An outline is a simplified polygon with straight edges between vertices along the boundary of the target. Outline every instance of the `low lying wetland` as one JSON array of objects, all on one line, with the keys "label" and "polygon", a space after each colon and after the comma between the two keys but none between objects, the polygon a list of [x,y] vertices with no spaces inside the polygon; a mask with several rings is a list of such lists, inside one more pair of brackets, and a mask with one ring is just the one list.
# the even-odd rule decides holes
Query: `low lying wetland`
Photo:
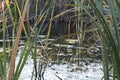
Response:
[{"label": "low lying wetland", "polygon": [[[66,80],[67,78],[69,79],[70,78],[72,80],[72,79],[81,80],[83,78],[83,79],[89,79],[89,76],[95,80],[99,78],[100,79],[101,78],[102,79],[103,76],[103,70],[102,70],[103,68],[102,67],[101,55],[98,55],[101,54],[101,47],[99,45],[98,46],[92,46],[92,47],[88,45],[86,45],[84,47],[79,47],[79,45],[77,45],[78,44],[78,40],[75,40],[75,39],[66,39],[58,42],[58,43],[56,39],[48,39],[48,46],[47,49],[44,51],[45,47],[44,47],[44,44],[45,44],[45,37],[43,38],[43,36],[46,36],[46,35],[41,35],[42,36],[41,38],[39,37],[40,41],[36,41],[37,42],[37,46],[36,46],[36,60],[37,62],[36,63],[38,64],[36,66],[37,66],[37,71],[40,71],[38,69],[43,70],[43,72],[37,72],[37,74],[35,74],[35,69],[34,68],[35,66],[34,65],[36,64],[34,63],[34,56],[33,55],[34,50],[35,50],[34,47],[33,48],[31,48],[32,50],[30,51],[30,54],[27,61],[24,67],[20,77],[19,80],[22,80],[23,79],[24,80],[32,79],[32,76],[33,76],[33,79],[35,79],[35,76],[37,75],[37,77],[41,78],[41,80],[42,80],[42,76],[45,78],[45,80],[47,79],[47,80],[51,79],[51,80],[59,80],[59,77],[61,77],[62,80]],[[26,41],[25,38],[23,40],[21,39],[20,44],[19,45],[18,53],[16,57],[16,60],[18,60],[16,61],[16,66],[17,65],[20,58],[20,55],[21,55],[22,51],[24,49],[25,41]],[[89,69],[90,71],[93,70],[93,72],[92,73],[96,74],[96,70],[95,73],[94,73],[94,69],[100,70],[101,77],[96,75],[96,77],[93,76],[91,76],[92,75],[91,72],[90,73],[91,75],[88,74],[89,73]],[[80,57],[78,57],[79,49],[81,49],[82,52],[82,54],[80,54]],[[83,77],[82,76],[79,76],[79,74],[84,75]],[[2,47],[0,52],[3,52]],[[62,74],[61,71],[63,71],[64,70],[64,72]],[[84,74],[88,74],[88,75],[85,76]],[[8,49],[6,53],[8,54]],[[58,70],[53,68],[58,68]],[[51,77],[48,75],[51,74]],[[40,76],[39,74],[41,74],[41,77]],[[59,68],[61,66],[61,69]],[[73,75],[73,72],[75,75]],[[6,41],[6,43],[8,42]],[[42,43],[42,45],[40,45]],[[89,49],[91,47],[91,49]],[[88,49],[90,50],[88,51]],[[30,73],[28,74],[28,72]],[[42,75],[44,73],[44,75]],[[64,77],[63,75],[65,75]],[[91,67],[94,66],[94,67]]]}]

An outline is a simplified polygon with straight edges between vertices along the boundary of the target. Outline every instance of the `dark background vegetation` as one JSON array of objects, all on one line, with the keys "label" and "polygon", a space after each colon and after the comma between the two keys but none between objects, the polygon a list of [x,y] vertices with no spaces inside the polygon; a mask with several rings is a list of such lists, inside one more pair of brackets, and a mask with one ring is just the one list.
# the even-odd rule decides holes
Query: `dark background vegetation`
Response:
[{"label": "dark background vegetation", "polygon": [[[47,18],[44,24],[41,32],[39,33],[42,34],[46,35],[48,31],[48,27],[52,9],[52,4],[50,2],[53,0],[39,0],[37,1],[39,2],[35,2],[38,0],[31,0],[30,0],[30,3],[28,12],[28,16],[26,16],[26,19],[24,23],[25,23],[27,31],[28,31],[29,34],[29,30],[30,32],[29,27],[31,26],[33,27],[35,23],[36,19],[41,13],[39,12],[48,10],[49,7],[49,12],[48,14],[50,15],[47,15]],[[75,33],[76,31],[76,20],[78,20],[74,17],[72,17],[76,14],[73,12],[68,12],[70,13],[66,13],[59,17],[54,20],[53,20],[52,24],[51,33],[50,37],[53,38],[59,37],[65,35],[67,35],[68,31],[68,25],[70,21],[70,31],[71,33]],[[54,16],[68,9],[73,8],[72,6],[68,6],[67,4],[74,4],[72,0],[55,0],[55,3]],[[12,36],[12,28],[14,27],[10,27],[12,24],[10,20],[9,19],[9,14],[7,10],[6,13],[7,18],[8,16],[7,20],[8,21],[7,23],[8,27],[7,31],[8,29],[7,33],[8,31],[9,36]],[[19,1],[21,0],[17,0],[19,5],[22,11],[24,6],[24,4],[22,4],[26,1],[25,0]],[[10,7],[14,10],[14,6],[15,8],[14,4],[10,4],[12,5]],[[18,20],[17,20],[19,23],[19,15],[16,15],[12,17],[18,17]],[[38,4],[37,8],[38,10],[36,14],[36,11],[36,3],[39,3]],[[0,36],[2,39],[2,31],[0,31]],[[13,14],[18,14],[18,13],[17,9],[16,12],[13,12]],[[1,25],[0,24],[0,29],[2,29],[2,23],[0,23]],[[23,37],[25,35],[23,31],[22,34]],[[16,25],[16,33],[18,28]],[[73,38],[76,38],[76,36],[73,36]],[[39,25],[36,27],[40,27]],[[41,24],[40,22],[39,24]]]}]

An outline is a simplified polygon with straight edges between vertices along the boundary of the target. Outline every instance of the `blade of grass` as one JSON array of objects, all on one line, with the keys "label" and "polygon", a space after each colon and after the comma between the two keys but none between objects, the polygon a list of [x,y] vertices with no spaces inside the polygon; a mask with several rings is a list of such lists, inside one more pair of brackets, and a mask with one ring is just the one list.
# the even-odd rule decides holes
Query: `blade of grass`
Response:
[{"label": "blade of grass", "polygon": [[119,33],[118,29],[117,18],[116,20],[117,17],[115,13],[116,12],[114,7],[115,5],[113,4],[115,4],[113,0],[112,0],[108,1],[108,2],[110,6],[112,17],[113,21],[113,25],[115,29],[115,33],[116,39],[117,41],[115,42],[117,42],[119,47],[120,47],[120,44],[119,39],[120,41],[119,37]]},{"label": "blade of grass", "polygon": [[33,42],[31,45],[31,43],[28,39],[25,47],[22,53],[21,54],[18,64],[16,68],[16,69],[13,80],[18,80],[22,70],[25,64],[30,53],[33,47]]},{"label": "blade of grass", "polygon": [[34,50],[32,52],[32,56],[34,64],[35,76],[35,80],[37,77],[37,73],[38,75],[37,68],[37,42],[36,44],[37,40],[37,31],[38,33],[37,29],[36,32],[34,34],[34,41],[33,39],[34,49],[33,47]]},{"label": "blade of grass", "polygon": [[[116,71],[118,76],[119,76],[119,72],[120,70],[119,65],[120,67],[119,61],[120,63],[119,59],[119,55],[117,45],[115,42],[115,41],[110,29],[109,30],[109,25],[107,23],[106,19],[105,19],[103,14],[102,11],[99,11],[103,9],[98,9],[98,7],[96,7],[95,3],[94,5],[94,0],[90,0],[90,7],[92,4],[92,8],[95,12],[95,14],[98,18],[99,22],[95,24],[99,26],[97,27],[100,32],[104,37],[105,40],[105,35],[103,34],[106,34],[107,37],[110,42],[112,49],[113,54],[112,52],[111,54],[113,58],[114,64],[114,66],[116,70],[114,71]],[[91,19],[92,17],[85,7],[86,6],[82,6],[84,5],[80,4],[78,0],[76,0],[79,4],[77,6],[79,5],[82,9],[84,9],[86,13],[90,16]],[[94,21],[96,20],[92,19],[94,23]],[[104,31],[105,33],[102,32]],[[119,80],[119,78],[117,79]],[[102,8],[102,5],[101,6]]]},{"label": "blade of grass", "polygon": [[[10,17],[13,27],[12,30],[12,43],[13,41],[12,45],[14,45],[14,40],[15,36],[14,32],[15,34],[15,28],[16,24],[15,26],[16,22],[15,24],[16,21],[14,19],[10,5],[10,4],[9,0],[5,0],[6,6],[7,6]],[[15,6],[14,5],[14,7],[15,7]]]},{"label": "blade of grass", "polygon": [[116,3],[119,9],[120,9],[120,4],[119,0],[115,0]]},{"label": "blade of grass", "polygon": [[53,14],[55,6],[55,2],[54,1],[52,2],[53,6],[52,10],[51,15],[49,26],[46,39],[45,46],[47,47],[48,44],[47,43],[50,35],[51,29],[53,18]]},{"label": "blade of grass", "polygon": [[105,40],[103,35],[100,33],[98,34],[101,34],[102,47],[103,48],[102,51],[102,56],[103,64],[104,74],[104,78],[105,80],[109,80],[109,75],[108,62],[108,56],[107,45],[105,44],[107,44]]},{"label": "blade of grass", "polygon": [[3,21],[3,25],[2,23],[3,29],[3,64],[4,62],[3,67],[3,74],[2,72],[3,76],[3,79],[5,80],[6,76],[6,58],[7,60],[6,55],[6,37],[5,39],[6,33],[6,27],[5,14],[4,7],[4,3],[2,3],[2,9],[3,7],[2,15],[3,19],[2,17]]},{"label": "blade of grass", "polygon": [[15,64],[15,60],[17,52],[19,42],[22,30],[22,28],[24,21],[26,13],[27,10],[26,10],[28,6],[29,2],[29,0],[26,0],[25,6],[23,12],[20,22],[20,23],[17,35],[15,42],[15,43],[12,55],[10,64],[10,68],[8,76],[8,80],[12,80],[13,78],[14,70]]},{"label": "blade of grass", "polygon": [[[18,4],[17,0],[14,0],[15,3],[14,4],[16,5],[19,16],[22,17],[20,8]],[[26,29],[25,30],[25,25],[23,23],[23,29],[25,34],[28,40],[28,35]]]},{"label": "blade of grass", "polygon": [[29,41],[27,41],[25,45],[24,49],[22,49],[19,61],[16,67],[15,74],[16,77],[18,71],[20,67],[19,66],[21,65],[23,57],[26,51],[28,46],[29,46]]},{"label": "blade of grass", "polygon": [[119,74],[120,76],[120,71],[119,73],[120,69],[120,62],[119,64],[120,60],[119,55],[117,48],[117,46],[111,33],[109,29],[109,26],[106,22],[104,18],[96,7],[94,3],[94,1],[91,1],[92,8],[96,11],[96,14],[98,18],[100,21],[100,22],[102,25],[106,35],[107,35],[108,38],[110,42],[112,49],[113,53],[111,53],[111,55],[113,59],[113,63],[116,70],[117,75],[118,79],[119,80],[120,78]]},{"label": "blade of grass", "polygon": [[0,74],[0,78],[4,80],[5,80],[5,75],[4,77],[5,73],[4,69],[3,60],[1,56],[0,57],[0,72],[1,70]]},{"label": "blade of grass", "polygon": [[[42,27],[45,21],[47,16],[47,12],[46,11],[42,13],[42,11],[40,14],[38,18],[38,20],[37,18],[33,28],[31,27],[32,32],[29,34],[33,34],[35,36],[31,39],[30,43],[28,39],[25,47],[21,54],[18,64],[16,68],[14,78],[15,80],[18,79],[25,64],[28,56],[31,51],[33,53],[32,49],[34,46],[35,49],[36,40],[37,40],[37,36],[41,30]],[[33,50],[35,50],[35,53],[33,54],[32,55],[34,63],[34,66],[36,71],[36,75],[37,75],[37,71],[36,68],[37,70],[36,66],[37,67],[36,63],[37,65],[36,61],[36,57],[37,53],[36,54],[36,49]],[[37,29],[37,25],[41,22],[42,20],[42,22],[39,28],[38,27],[38,31],[35,29]],[[29,45],[30,44],[32,45]]]}]

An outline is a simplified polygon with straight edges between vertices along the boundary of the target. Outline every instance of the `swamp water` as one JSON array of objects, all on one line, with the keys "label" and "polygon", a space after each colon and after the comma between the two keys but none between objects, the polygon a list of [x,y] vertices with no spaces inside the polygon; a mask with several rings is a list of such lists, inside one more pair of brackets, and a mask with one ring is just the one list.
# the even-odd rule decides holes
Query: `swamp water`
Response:
[{"label": "swamp water", "polygon": [[[63,60],[61,63],[57,64],[54,63],[53,65],[50,61],[47,65],[44,70],[43,78],[39,79],[41,78],[37,78],[36,80],[101,80],[103,76],[103,71],[102,62],[98,60],[99,61],[93,62],[89,62],[89,58],[88,60],[88,61],[87,65],[86,62],[82,61],[84,62],[81,61],[79,65],[79,66],[75,63],[70,63]],[[24,67],[20,76],[19,80],[35,80],[35,78],[34,65],[33,60],[31,56],[29,56],[27,61]],[[21,51],[19,51],[17,56],[16,59],[16,64],[17,64],[19,60],[20,54]],[[38,63],[41,62],[42,62],[39,58],[37,61]]]},{"label": "swamp water", "polygon": [[[79,65],[77,65],[77,60],[79,59],[73,59],[74,56],[70,54],[74,54],[70,52],[75,51],[74,53],[76,53],[76,50],[74,49],[79,48],[72,45],[65,45],[54,44],[53,46],[56,48],[57,48],[57,53],[60,53],[61,54],[55,55],[54,54],[51,56],[53,56],[51,61],[47,62],[47,65],[45,61],[45,64],[44,61],[38,56],[37,62],[37,66],[40,66],[42,65],[42,71],[43,71],[42,74],[41,73],[39,70],[38,73],[37,78],[35,79],[35,76],[34,63],[31,55],[30,54],[25,65],[20,76],[19,80],[95,80],[101,80],[103,76],[103,69],[102,62],[99,60],[93,60],[85,58],[84,58],[85,60],[81,59]],[[21,51],[23,47],[21,45],[21,48],[20,48],[16,57],[16,62],[15,64],[17,65],[20,58],[21,52]],[[67,53],[63,51],[68,51],[69,55],[68,54],[66,55],[63,53]],[[82,50],[83,48],[83,52],[85,48],[81,47]],[[56,52],[53,51],[52,53],[56,53]],[[73,42],[71,42],[71,44],[75,43]],[[24,45],[23,43],[25,42],[23,42],[22,45]],[[38,68],[40,67],[36,67]],[[41,74],[40,76],[39,74],[40,74]],[[60,51],[62,52],[59,52]]]}]

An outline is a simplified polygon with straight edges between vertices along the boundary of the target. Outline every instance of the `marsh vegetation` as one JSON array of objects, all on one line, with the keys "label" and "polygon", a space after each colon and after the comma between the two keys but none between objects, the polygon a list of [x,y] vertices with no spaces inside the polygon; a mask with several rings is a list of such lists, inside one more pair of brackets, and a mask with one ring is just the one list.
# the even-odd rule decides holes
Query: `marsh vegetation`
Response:
[{"label": "marsh vegetation", "polygon": [[[92,64],[92,63],[96,64],[101,64],[103,68],[99,67],[103,73],[100,79],[108,80],[112,79],[113,80],[120,80],[120,41],[119,37],[120,15],[120,4],[119,0],[0,0],[0,80],[20,80],[20,76],[23,74],[22,72],[27,63],[32,62],[31,67],[32,65],[32,70],[31,75],[29,79],[34,80],[46,80],[44,76],[47,74],[46,70],[50,67],[55,65],[59,66],[67,64],[68,67],[72,70],[78,72],[72,68],[77,64],[77,69],[84,72],[84,68],[81,66],[88,66]],[[65,77],[55,74],[58,80],[62,80],[67,79]],[[72,79],[69,74],[68,80]],[[73,78],[77,80],[82,78]],[[81,67],[80,70],[78,67]],[[84,80],[86,79],[81,79]]]}]

